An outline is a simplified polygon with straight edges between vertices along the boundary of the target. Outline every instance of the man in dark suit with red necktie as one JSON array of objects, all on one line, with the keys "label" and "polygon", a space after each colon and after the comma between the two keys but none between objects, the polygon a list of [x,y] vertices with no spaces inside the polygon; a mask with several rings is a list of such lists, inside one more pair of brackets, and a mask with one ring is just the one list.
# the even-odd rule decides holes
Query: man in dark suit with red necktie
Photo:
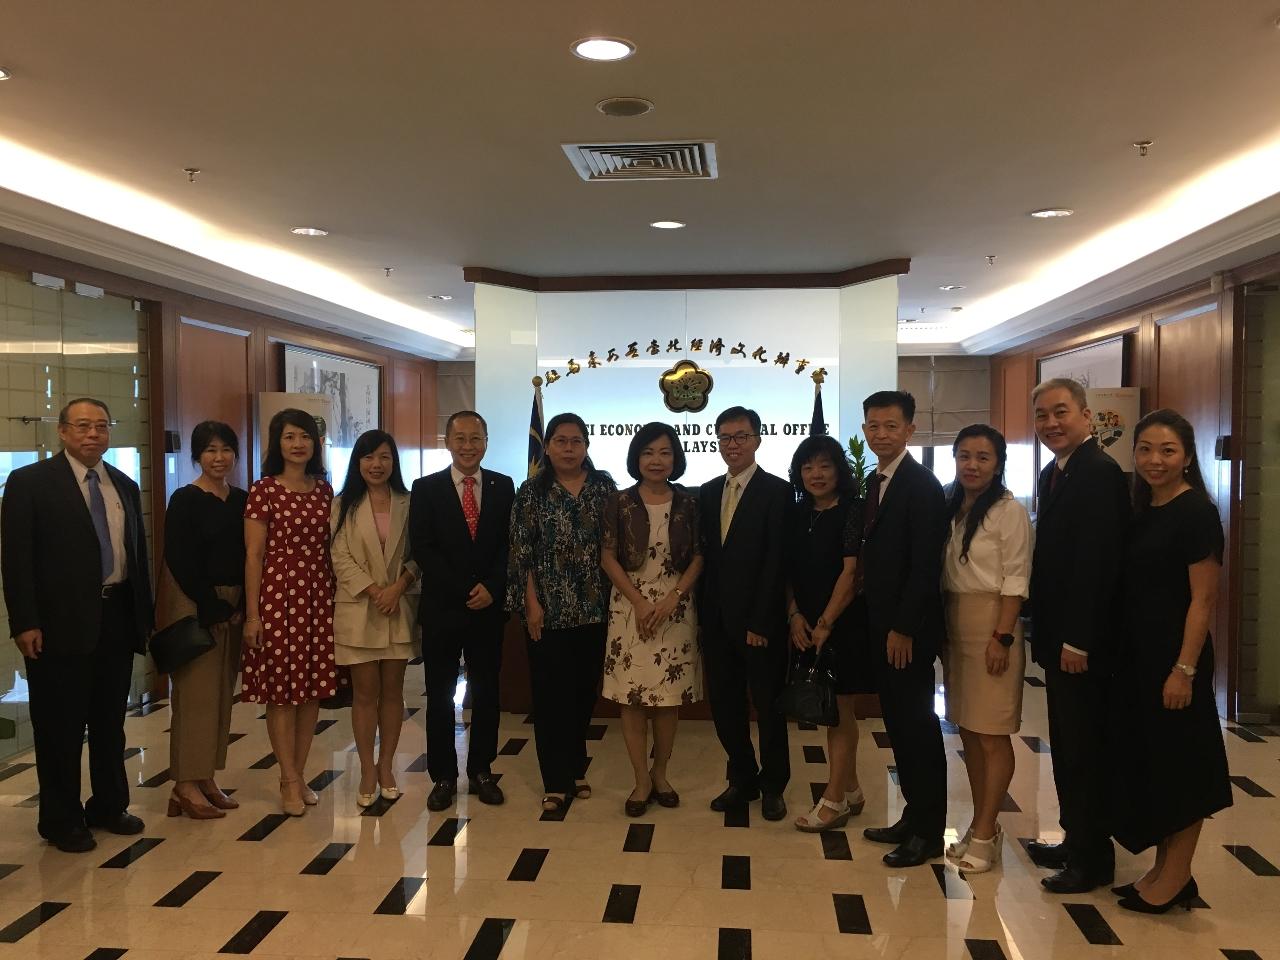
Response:
[{"label": "man in dark suit with red necktie", "polygon": [[[144,653],[153,622],[152,591],[139,488],[130,478],[102,460],[110,442],[111,416],[104,402],[79,397],[60,410],[58,428],[63,452],[10,473],[0,513],[0,565],[11,634],[25,658],[39,787],[39,834],[64,852],[85,852],[97,846],[89,827],[123,835],[141,833],[144,822],[127,812],[129,792],[124,766],[124,715],[129,695],[135,654]],[[81,758],[87,729],[92,796],[81,805]]]},{"label": "man in dark suit with red necktie", "polygon": [[515,492],[511,477],[480,468],[487,446],[487,423],[475,411],[462,411],[452,414],[446,423],[446,445],[452,456],[451,467],[413,482],[410,505],[409,530],[412,557],[422,570],[422,592],[419,609],[427,693],[426,721],[428,773],[434,783],[426,805],[435,812],[449,807],[457,790],[458,762],[455,746],[454,700],[460,656],[465,658],[471,713],[467,769],[470,791],[486,804],[498,805],[506,798],[489,768],[498,750],[500,656],[506,615],[503,608],[507,573],[510,515]]}]

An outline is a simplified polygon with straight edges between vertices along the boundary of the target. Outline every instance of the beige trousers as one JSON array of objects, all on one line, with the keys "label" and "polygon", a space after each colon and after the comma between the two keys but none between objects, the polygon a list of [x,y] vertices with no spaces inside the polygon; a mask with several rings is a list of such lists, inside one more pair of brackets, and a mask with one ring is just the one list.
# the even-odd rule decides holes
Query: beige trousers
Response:
[{"label": "beige trousers", "polygon": [[[174,781],[213,779],[216,770],[225,770],[235,683],[240,671],[242,626],[223,623],[208,628],[215,642],[215,647],[171,673],[171,711],[170,772]],[[190,614],[194,614],[194,606],[171,582],[167,591],[169,623],[186,615],[177,609],[187,605]],[[239,605],[242,587],[216,587],[217,595],[234,606]]]}]

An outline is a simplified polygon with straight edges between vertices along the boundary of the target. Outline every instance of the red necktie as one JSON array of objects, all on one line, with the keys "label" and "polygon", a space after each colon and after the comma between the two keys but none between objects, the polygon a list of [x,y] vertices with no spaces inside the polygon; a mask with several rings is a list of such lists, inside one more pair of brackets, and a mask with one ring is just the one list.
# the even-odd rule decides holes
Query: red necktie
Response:
[{"label": "red necktie", "polygon": [[475,478],[471,476],[465,476],[462,481],[464,488],[462,498],[463,513],[472,539],[476,539],[479,517],[479,511],[474,492]]},{"label": "red necktie", "polygon": [[1049,487],[1049,493],[1052,494],[1056,487],[1063,472],[1056,462],[1050,476]]},{"label": "red necktie", "polygon": [[877,472],[868,482],[867,493],[867,499],[864,509],[864,535],[869,532],[874,523],[878,511],[880,500],[880,491],[885,475]]}]

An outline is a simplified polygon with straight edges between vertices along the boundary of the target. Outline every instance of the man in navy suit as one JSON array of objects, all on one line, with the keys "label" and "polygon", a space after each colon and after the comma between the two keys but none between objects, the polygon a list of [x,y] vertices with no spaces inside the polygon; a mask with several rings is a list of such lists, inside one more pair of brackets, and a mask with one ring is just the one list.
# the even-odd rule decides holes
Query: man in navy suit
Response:
[{"label": "man in navy suit", "polygon": [[461,411],[451,415],[446,425],[446,446],[452,457],[451,467],[415,481],[412,488],[409,521],[411,555],[422,571],[422,592],[419,609],[427,693],[426,723],[428,772],[435,784],[426,801],[429,809],[439,811],[449,806],[457,790],[458,764],[454,739],[454,700],[460,657],[464,657],[472,706],[467,768],[470,791],[486,804],[503,804],[504,796],[489,770],[498,748],[500,656],[506,617],[503,607],[506,586],[509,526],[515,488],[511,477],[480,468],[487,446],[487,423],[475,411]]},{"label": "man in navy suit", "polygon": [[882,860],[891,867],[916,866],[942,855],[946,808],[946,765],[940,723],[934,709],[935,669],[944,633],[940,580],[947,523],[945,500],[939,481],[906,451],[914,430],[915,400],[909,392],[880,391],[865,399],[863,432],[877,459],[875,475],[869,478],[861,560],[872,650],[877,666],[877,685],[887,734],[890,739],[905,807],[897,824],[864,830],[867,840],[896,845]]},{"label": "man in navy suit", "polygon": [[[39,786],[39,834],[65,852],[85,852],[97,846],[89,827],[120,834],[140,834],[144,822],[128,813],[129,791],[123,760],[125,745],[124,722],[135,653],[144,653],[153,622],[152,592],[139,488],[129,477],[102,461],[110,440],[111,418],[105,403],[91,398],[78,398],[60,410],[58,429],[64,452],[10,473],[0,512],[0,562],[11,633],[25,659]],[[81,759],[87,728],[92,796],[81,805]]]},{"label": "man in navy suit", "polygon": [[[760,445],[761,421],[757,412],[737,405],[722,412],[716,420],[717,445],[728,472],[703,484],[699,492],[701,533],[705,566],[700,585],[699,608],[710,706],[716,731],[727,756],[727,788],[710,802],[711,809],[718,812],[741,807],[760,796],[764,819],[780,820],[787,814],[783,794],[790,776],[787,722],[774,705],[785,682],[788,646],[786,629],[783,557],[786,516],[795,498],[790,483],[761,469],[754,457]],[[749,703],[756,709],[760,759],[758,764],[749,729]]]}]

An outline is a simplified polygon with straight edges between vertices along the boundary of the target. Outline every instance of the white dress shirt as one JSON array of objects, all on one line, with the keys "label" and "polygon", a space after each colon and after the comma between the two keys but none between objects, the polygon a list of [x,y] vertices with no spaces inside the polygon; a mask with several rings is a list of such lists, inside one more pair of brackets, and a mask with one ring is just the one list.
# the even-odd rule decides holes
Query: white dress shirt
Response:
[{"label": "white dress shirt", "polygon": [[883,476],[879,486],[879,503],[882,503],[888,486],[897,470],[905,458],[908,451],[905,449],[892,461],[882,469],[877,468],[876,472]]},{"label": "white dress shirt", "polygon": [[[101,459],[93,468],[99,479],[99,484],[106,511],[114,564],[110,575],[103,580],[104,586],[121,582],[126,578],[127,558],[125,540],[125,515],[122,501],[111,480],[104,463]],[[64,450],[87,507],[90,505],[89,487],[86,479],[90,469]]]},{"label": "white dress shirt", "polygon": [[1003,497],[992,505],[974,535],[964,562],[960,560],[962,551],[966,519],[958,517],[953,523],[944,558],[943,585],[947,592],[996,594],[1026,598],[1028,594],[1032,549],[1032,529],[1026,509],[1007,490]]},{"label": "white dress shirt", "polygon": [[[467,475],[458,470],[455,466],[451,465],[450,470],[451,477],[461,504],[463,500],[465,488],[464,480]],[[472,489],[475,500],[477,511],[481,509],[482,489],[482,471],[478,468],[473,476],[476,481]]]}]

